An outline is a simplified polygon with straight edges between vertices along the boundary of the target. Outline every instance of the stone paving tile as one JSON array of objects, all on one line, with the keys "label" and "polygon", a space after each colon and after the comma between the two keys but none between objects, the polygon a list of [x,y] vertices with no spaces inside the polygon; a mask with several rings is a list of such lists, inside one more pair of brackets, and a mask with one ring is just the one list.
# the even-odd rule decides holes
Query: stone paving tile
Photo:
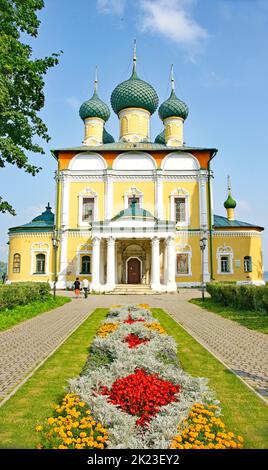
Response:
[{"label": "stone paving tile", "polygon": [[[268,402],[268,335],[249,330],[237,323],[214,314],[187,302],[190,298],[200,296],[200,292],[193,289],[181,289],[179,294],[147,295],[138,296],[132,295],[91,295],[87,300],[80,298],[54,310],[40,315],[8,330],[0,333],[0,400],[8,397],[12,391],[29,375],[34,368],[58,347],[90,314],[96,307],[108,307],[116,304],[139,303],[147,303],[151,306],[164,309],[205,347],[252,387]],[[73,297],[73,293],[63,292],[61,294]]]}]

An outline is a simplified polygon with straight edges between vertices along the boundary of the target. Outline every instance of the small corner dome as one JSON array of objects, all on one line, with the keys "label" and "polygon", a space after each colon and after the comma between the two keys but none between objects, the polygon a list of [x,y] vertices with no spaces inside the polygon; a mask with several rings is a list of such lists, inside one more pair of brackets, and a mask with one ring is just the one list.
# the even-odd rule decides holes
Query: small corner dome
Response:
[{"label": "small corner dome", "polygon": [[159,117],[163,120],[169,117],[179,117],[185,120],[187,118],[189,111],[187,104],[178,98],[175,93],[173,89],[170,96],[166,101],[163,102],[159,108]]},{"label": "small corner dome", "polygon": [[99,118],[106,122],[109,119],[110,115],[110,110],[108,106],[99,98],[97,93],[95,89],[92,97],[81,105],[79,112],[79,114],[82,120],[86,119],[87,118],[95,118],[93,117]]},{"label": "small corner dome", "polygon": [[32,222],[43,221],[49,222],[53,222],[54,220],[54,214],[52,213],[52,209],[50,205],[50,203],[48,203],[48,204],[45,209],[47,209],[44,211],[38,216],[33,219],[32,218]]},{"label": "small corner dome", "polygon": [[237,205],[235,200],[232,197],[230,193],[228,196],[228,197],[224,203],[224,207],[227,209],[235,209],[236,205]]},{"label": "small corner dome", "polygon": [[155,143],[160,144],[165,144],[165,131],[163,130],[162,132],[157,135],[155,139]]},{"label": "small corner dome", "polygon": [[122,109],[129,108],[141,108],[146,110],[152,114],[155,112],[158,106],[158,96],[154,88],[148,83],[140,79],[134,70],[130,78],[116,86],[112,93],[111,98],[111,105],[115,113],[118,114]]}]

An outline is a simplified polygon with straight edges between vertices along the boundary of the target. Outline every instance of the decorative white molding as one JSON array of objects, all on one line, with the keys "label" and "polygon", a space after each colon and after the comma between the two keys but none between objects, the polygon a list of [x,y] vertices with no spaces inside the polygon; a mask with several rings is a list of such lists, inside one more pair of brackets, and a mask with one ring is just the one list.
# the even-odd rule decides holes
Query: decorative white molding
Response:
[{"label": "decorative white molding", "polygon": [[82,220],[83,210],[83,199],[86,198],[93,198],[94,200],[94,210],[93,221],[97,221],[98,219],[98,194],[89,187],[88,187],[81,191],[78,195],[78,226],[81,227],[88,227],[90,226],[89,222],[85,221]]},{"label": "decorative white molding", "polygon": [[[34,243],[31,247],[31,260],[30,271],[30,275],[43,276],[48,276],[51,274],[49,269],[50,263],[50,248],[49,244],[40,242],[41,243]],[[38,254],[44,254],[45,256],[45,273],[39,274],[35,272],[36,262],[36,255]]]},{"label": "decorative white molding", "polygon": [[155,183],[155,215],[158,219],[163,220],[164,217],[163,212],[163,181],[162,176],[157,175]]},{"label": "decorative white molding", "polygon": [[108,174],[107,173],[106,180],[105,200],[105,219],[110,221],[113,216],[113,185],[113,181],[110,175]]},{"label": "decorative white molding", "polygon": [[[190,245],[186,244],[181,244],[176,245],[175,259],[176,271],[176,277],[188,277],[192,276],[192,248]],[[179,273],[177,270],[177,254],[186,254],[188,257],[188,273]]]},{"label": "decorative white molding", "polygon": [[174,222],[175,222],[175,198],[180,197],[185,199],[185,221],[179,222],[176,223],[176,227],[185,227],[189,226],[190,222],[190,215],[189,192],[179,187],[172,191],[169,196],[169,204],[170,220]]},{"label": "decorative white molding", "polygon": [[157,166],[155,161],[153,157],[148,153],[136,150],[138,151],[130,151],[119,154],[116,158],[113,163],[113,169],[115,170],[126,171],[133,170],[137,172],[147,170],[156,170]]},{"label": "decorative white molding", "polygon": [[71,170],[76,171],[82,171],[91,169],[92,170],[103,170],[107,168],[107,164],[105,160],[99,153],[93,152],[83,152],[76,155],[70,160],[68,168]]},{"label": "decorative white molding", "polygon": [[[216,254],[217,260],[217,274],[228,275],[233,274],[233,259],[234,255],[233,250],[230,246],[226,246],[225,244],[222,246],[218,247]],[[230,271],[228,272],[222,272],[221,269],[221,257],[223,256],[227,256],[229,259],[229,263]]]},{"label": "decorative white molding", "polygon": [[69,224],[69,183],[68,179],[64,176],[63,176],[61,184],[62,185],[61,196],[61,228],[65,230],[66,229],[68,228]]},{"label": "decorative white molding", "polygon": [[143,205],[143,193],[139,189],[134,186],[131,186],[129,190],[124,193],[124,209],[127,209],[128,207],[128,199],[132,197],[138,197],[139,199],[139,205],[142,209]]},{"label": "decorative white molding", "polygon": [[[78,244],[76,255],[76,274],[77,276],[80,275],[81,260],[83,255],[88,255],[92,257],[92,244],[80,244],[79,246]],[[91,260],[91,272],[92,270],[92,258]],[[91,276],[91,273],[90,273],[85,276]]]},{"label": "decorative white molding", "polygon": [[165,157],[161,163],[161,169],[168,171],[170,170],[175,171],[180,170],[178,171],[191,170],[199,170],[200,166],[198,159],[193,155],[191,153],[181,152],[177,151],[179,152],[174,152],[170,153]]}]

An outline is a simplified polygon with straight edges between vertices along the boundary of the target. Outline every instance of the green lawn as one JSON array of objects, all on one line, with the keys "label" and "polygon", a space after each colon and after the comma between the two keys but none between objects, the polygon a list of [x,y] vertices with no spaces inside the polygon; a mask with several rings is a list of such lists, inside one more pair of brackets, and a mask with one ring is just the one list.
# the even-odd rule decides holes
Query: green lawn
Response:
[{"label": "green lawn", "polygon": [[88,352],[88,347],[98,328],[100,321],[105,318],[109,309],[96,309],[88,318],[45,363],[0,409],[0,448],[34,448],[39,440],[39,435],[35,431],[35,426],[51,415],[52,411],[51,406],[52,403],[58,403],[64,395],[64,388],[67,384],[67,380],[79,375],[86,360]]},{"label": "green lawn", "polygon": [[228,370],[168,315],[161,309],[152,309],[153,314],[161,323],[168,333],[174,337],[178,344],[179,352],[178,356],[184,370],[194,376],[201,376],[209,378],[209,385],[216,393],[218,399],[220,400],[223,414],[223,420],[230,430],[244,437],[245,441],[245,447],[250,448],[268,448],[268,406],[256,395],[241,382],[233,373]]},{"label": "green lawn", "polygon": [[215,302],[209,298],[205,298],[204,302],[200,299],[194,299],[190,300],[190,302],[210,311],[218,314],[226,318],[233,320],[250,329],[265,333],[268,333],[268,317],[267,313],[263,313],[255,311],[240,310],[233,308],[221,305]]},{"label": "green lawn", "polygon": [[54,309],[63,305],[66,303],[71,301],[71,298],[59,296],[54,299],[52,296],[49,299],[40,301],[41,300],[31,302],[26,305],[20,305],[15,307],[11,309],[0,310],[0,330],[5,330],[15,325],[16,324],[29,319],[47,311]]}]

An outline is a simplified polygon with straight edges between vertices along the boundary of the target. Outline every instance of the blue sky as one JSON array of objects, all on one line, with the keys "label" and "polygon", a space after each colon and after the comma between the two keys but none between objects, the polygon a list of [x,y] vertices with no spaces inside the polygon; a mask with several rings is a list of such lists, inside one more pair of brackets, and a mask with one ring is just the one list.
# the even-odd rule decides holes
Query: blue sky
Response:
[{"label": "blue sky", "polygon": [[[49,129],[51,141],[44,145],[46,156],[29,156],[32,162],[42,166],[43,170],[35,178],[10,165],[0,170],[1,195],[13,204],[18,215],[14,217],[4,214],[0,215],[1,224],[0,239],[0,259],[7,259],[7,231],[9,227],[28,222],[41,211],[49,200],[54,207],[55,188],[53,179],[56,163],[50,154],[50,149],[80,145],[83,137],[83,124],[78,115],[79,105],[92,94],[95,64],[99,66],[99,95],[109,104],[111,92],[118,83],[129,77],[131,71],[133,40],[137,38],[138,75],[149,82],[156,88],[161,103],[170,93],[169,73],[171,63],[174,64],[177,95],[188,104],[190,111],[185,126],[185,140],[187,145],[215,147],[220,149],[212,164],[215,175],[214,188],[214,213],[225,215],[223,204],[226,197],[226,184],[227,174],[231,175],[233,195],[237,201],[236,218],[268,228],[267,189],[268,160],[266,146],[268,135],[268,100],[267,87],[268,65],[268,1],[262,0],[45,0],[45,7],[40,13],[41,24],[38,38],[31,41],[34,57],[42,57],[53,52],[63,50],[59,65],[49,71],[45,79],[46,104],[41,114]],[[106,127],[114,137],[118,139],[118,119],[113,112]],[[152,140],[162,129],[162,124],[156,113],[152,118]],[[268,230],[263,239],[265,269],[268,269]]]}]

